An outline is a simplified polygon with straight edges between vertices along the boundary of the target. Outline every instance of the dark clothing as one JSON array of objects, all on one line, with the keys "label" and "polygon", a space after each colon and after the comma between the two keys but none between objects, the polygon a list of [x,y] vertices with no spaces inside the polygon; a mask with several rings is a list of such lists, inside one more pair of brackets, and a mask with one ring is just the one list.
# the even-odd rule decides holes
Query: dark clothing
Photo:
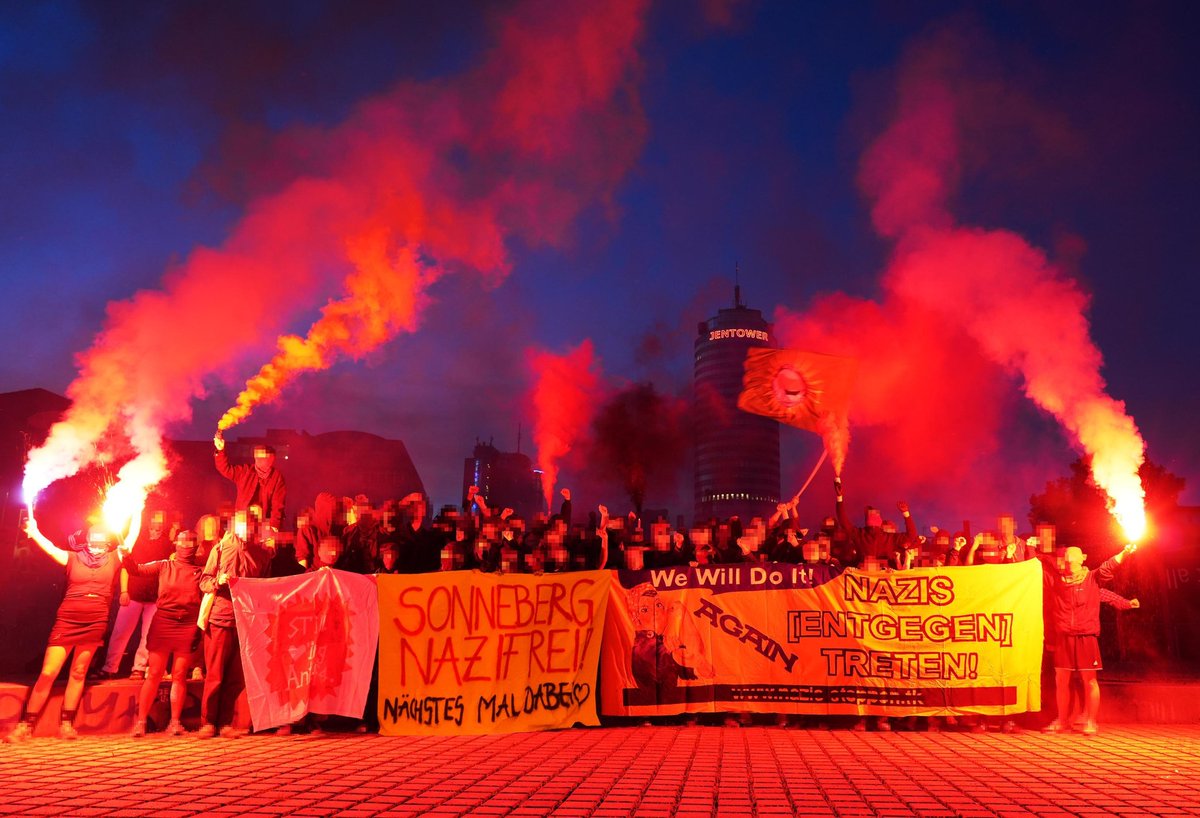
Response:
[{"label": "dark clothing", "polygon": [[410,525],[406,524],[397,529],[395,540],[398,552],[398,564],[404,573],[422,573],[439,571],[441,565],[440,555],[444,537],[433,529],[419,528],[415,530]]},{"label": "dark clothing", "polygon": [[342,537],[345,559],[338,562],[345,562],[345,569],[358,573],[364,574],[373,572],[377,561],[379,540],[383,530],[374,522],[366,523],[360,521],[349,526],[344,531]]},{"label": "dark clothing", "polygon": [[1056,572],[1052,574],[1051,588],[1053,593],[1052,605],[1054,628],[1057,636],[1100,635],[1100,607],[1101,599],[1099,583],[1111,581],[1118,563],[1114,556],[1106,561],[1095,571],[1086,571],[1080,580],[1073,581]]},{"label": "dark clothing", "polygon": [[202,595],[199,586],[202,570],[201,566],[168,559],[138,564],[131,555],[125,558],[123,563],[130,576],[131,584],[134,578],[156,581],[157,593],[155,599],[157,607],[147,635],[146,648],[153,652],[193,653],[200,648],[201,634],[197,624]]},{"label": "dark clothing", "polygon": [[67,586],[48,640],[48,645],[67,646],[103,643],[120,565],[116,552],[110,552],[94,567],[90,567],[73,551],[68,554],[66,568]]},{"label": "dark clothing", "polygon": [[277,530],[281,528],[286,498],[286,483],[278,469],[273,467],[266,475],[260,475],[253,464],[230,465],[226,451],[222,450],[214,453],[215,467],[221,475],[234,482],[236,489],[235,510],[246,510],[252,505],[259,505],[263,510],[263,521]]},{"label": "dark clothing", "polygon": [[918,529],[911,515],[904,516],[905,526],[905,533],[889,533],[877,526],[856,527],[851,525],[846,514],[843,500],[836,503],[837,518],[839,525],[846,533],[848,548],[850,552],[847,557],[859,563],[868,556],[894,563],[895,552],[902,552],[908,543],[915,543],[919,541]]},{"label": "dark clothing", "polygon": [[[174,547],[165,530],[158,538],[139,537],[133,548],[131,555],[133,564],[145,564],[168,559],[174,551]],[[159,589],[159,584],[154,574],[140,575],[130,571],[127,586],[128,595],[132,601],[148,604],[156,601]]]},{"label": "dark clothing", "polygon": [[148,601],[157,603],[155,619],[165,618],[177,621],[189,621],[194,625],[198,617],[202,595],[199,585],[203,570],[202,566],[183,563],[173,559],[165,559],[139,564],[130,554],[122,563],[129,573],[131,581],[135,576],[142,579],[149,579],[156,586],[156,595]]},{"label": "dark clothing", "polygon": [[267,577],[280,577],[293,576],[305,573],[306,569],[297,560],[291,546],[285,545],[279,545],[269,563]]},{"label": "dark clothing", "polygon": [[656,635],[643,631],[637,633],[632,650],[632,671],[639,689],[656,691],[660,702],[678,701],[679,697],[679,680],[695,680],[697,676],[695,670],[678,663],[665,646],[661,635]]},{"label": "dark clothing", "polygon": [[1102,659],[1097,635],[1075,635],[1059,634],[1056,640],[1053,663],[1056,669],[1079,671],[1086,670],[1102,670]]},{"label": "dark clothing", "polygon": [[205,633],[204,640],[206,672],[201,700],[201,724],[213,724],[217,728],[232,724],[238,699],[245,689],[244,673],[240,658],[238,634],[235,627],[210,624]]},{"label": "dark clothing", "polygon": [[217,576],[223,572],[229,577],[246,577],[251,578],[267,576],[271,557],[268,551],[255,544],[247,544],[230,532],[218,544],[210,554],[200,580],[200,590],[205,593],[215,592],[215,598],[209,620],[210,626],[234,627],[235,621],[230,589],[228,583],[217,585]]}]

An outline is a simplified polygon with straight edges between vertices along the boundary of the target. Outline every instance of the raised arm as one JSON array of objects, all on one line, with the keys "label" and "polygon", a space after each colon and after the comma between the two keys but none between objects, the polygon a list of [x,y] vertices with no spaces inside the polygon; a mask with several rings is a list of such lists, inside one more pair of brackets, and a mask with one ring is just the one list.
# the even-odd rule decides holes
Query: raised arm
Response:
[{"label": "raised arm", "polygon": [[213,440],[214,446],[214,461],[216,469],[222,476],[228,479],[234,479],[234,475],[233,468],[229,462],[228,457],[225,451],[225,443],[222,432],[219,429],[214,436]]},{"label": "raised arm", "polygon": [[67,552],[57,546],[42,534],[37,526],[36,522],[31,516],[26,520],[25,533],[38,544],[46,554],[59,564],[65,566],[67,562]]},{"label": "raised arm", "polygon": [[919,542],[919,533],[915,522],[910,512],[908,504],[901,500],[897,505],[898,510],[901,511],[905,523],[906,533],[909,541],[914,543]]},{"label": "raised arm", "polygon": [[842,484],[841,478],[835,478],[836,517],[839,527],[848,532],[852,529],[846,514]]}]

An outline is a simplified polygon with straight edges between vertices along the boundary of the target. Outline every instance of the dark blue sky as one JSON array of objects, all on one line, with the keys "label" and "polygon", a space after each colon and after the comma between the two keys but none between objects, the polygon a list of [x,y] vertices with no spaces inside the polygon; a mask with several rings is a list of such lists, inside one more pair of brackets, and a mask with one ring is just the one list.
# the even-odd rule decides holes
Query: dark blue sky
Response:
[{"label": "dark blue sky", "polygon": [[[734,3],[721,23],[698,10],[728,4],[677,2],[652,5],[640,84],[648,141],[610,208],[587,209],[565,247],[511,247],[515,269],[496,290],[482,290],[469,275],[439,281],[419,330],[366,357],[305,378],[276,406],[261,409],[244,428],[363,429],[406,440],[435,503],[456,501],[462,460],[478,435],[511,449],[519,423],[528,428],[526,347],[562,351],[592,337],[604,375],[611,380],[653,380],[664,393],[686,393],[695,323],[730,302],[734,266],[739,264],[745,301],[771,315],[779,305],[800,313],[816,294],[835,291],[875,298],[888,247],[875,233],[854,178],[863,149],[886,127],[898,68],[913,51],[951,31],[965,49],[981,111],[964,135],[964,175],[952,208],[962,222],[1014,230],[1069,266],[1093,299],[1090,316],[1112,396],[1125,401],[1147,439],[1149,456],[1190,481],[1185,500],[1200,502],[1200,401],[1196,384],[1200,162],[1200,29],[1190,3]],[[364,99],[402,80],[435,80],[471,66],[492,35],[476,3],[311,2],[277,3],[6,3],[0,19],[0,298],[6,306],[0,391],[42,386],[63,393],[75,374],[74,358],[102,328],[106,304],[157,286],[166,269],[200,245],[219,245],[256,193],[277,183],[269,157],[254,152],[268,134],[302,125],[333,126]],[[996,502],[1016,504],[1067,469],[1071,447],[1042,428],[1028,437],[1040,450],[1006,449],[1015,470],[1037,463],[1028,482]],[[234,371],[213,374],[191,424],[168,430],[175,437],[205,437],[244,379],[272,350],[249,350]],[[785,490],[809,469],[810,442],[785,429]],[[661,502],[678,508],[691,492],[687,485]],[[232,293],[213,293],[213,309]]]}]

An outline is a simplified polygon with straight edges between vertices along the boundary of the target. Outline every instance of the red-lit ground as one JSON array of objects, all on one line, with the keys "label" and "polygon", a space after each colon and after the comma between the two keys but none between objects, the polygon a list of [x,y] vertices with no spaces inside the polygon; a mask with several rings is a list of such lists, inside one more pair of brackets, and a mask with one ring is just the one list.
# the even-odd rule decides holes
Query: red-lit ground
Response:
[{"label": "red-lit ground", "polygon": [[328,815],[351,816],[645,816],[649,818],[791,815],[804,816],[1155,816],[1200,814],[1200,726],[1113,726],[1097,737],[947,733],[866,733],[747,728],[632,727],[490,737],[405,739],[363,735],[277,737],[268,735],[229,739],[97,737],[68,742],[48,738],[0,748],[0,814],[73,816]]}]

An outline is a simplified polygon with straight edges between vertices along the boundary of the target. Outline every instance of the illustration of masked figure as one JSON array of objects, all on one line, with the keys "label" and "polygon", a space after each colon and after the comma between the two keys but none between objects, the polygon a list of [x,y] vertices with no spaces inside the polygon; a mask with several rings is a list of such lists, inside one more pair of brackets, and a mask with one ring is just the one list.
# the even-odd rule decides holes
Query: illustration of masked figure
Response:
[{"label": "illustration of masked figure", "polygon": [[668,607],[650,583],[643,583],[630,590],[627,599],[635,632],[632,654],[632,670],[639,690],[654,691],[658,702],[669,703],[687,701],[687,688],[679,685],[680,680],[693,681],[701,677],[712,677],[714,672],[711,662],[705,657],[700,633],[686,613],[681,602],[674,602]]}]

